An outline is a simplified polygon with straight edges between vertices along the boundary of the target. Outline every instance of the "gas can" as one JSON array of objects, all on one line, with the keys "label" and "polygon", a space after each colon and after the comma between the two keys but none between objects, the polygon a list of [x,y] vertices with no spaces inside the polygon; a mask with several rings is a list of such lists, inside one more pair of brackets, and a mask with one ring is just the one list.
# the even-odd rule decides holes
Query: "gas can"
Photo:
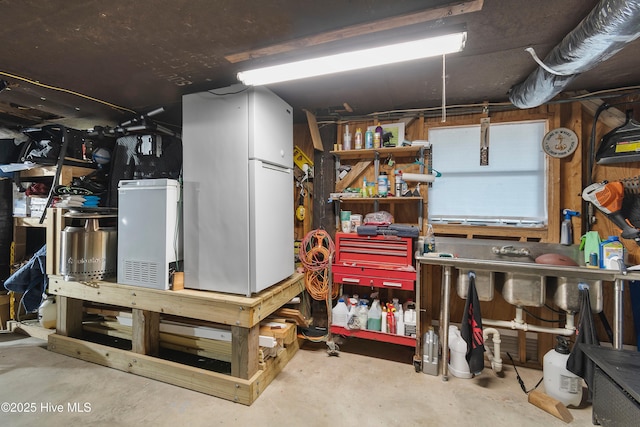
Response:
[{"label": "gas can", "polygon": [[547,352],[543,358],[543,366],[544,386],[546,394],[556,399],[566,405],[580,406],[582,398],[582,379],[566,369],[567,361],[570,353],[566,339],[561,336],[557,336],[557,344],[555,348]]}]

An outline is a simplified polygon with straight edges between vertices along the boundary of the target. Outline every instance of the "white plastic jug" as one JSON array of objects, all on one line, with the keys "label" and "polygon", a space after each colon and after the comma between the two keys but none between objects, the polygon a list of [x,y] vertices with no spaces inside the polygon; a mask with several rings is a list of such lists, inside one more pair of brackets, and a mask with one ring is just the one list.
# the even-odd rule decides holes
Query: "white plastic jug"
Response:
[{"label": "white plastic jug", "polygon": [[347,327],[347,322],[349,311],[344,300],[345,299],[340,298],[337,303],[332,310],[332,325],[343,327]]},{"label": "white plastic jug", "polygon": [[39,322],[43,328],[50,329],[56,328],[57,314],[57,309],[55,303],[55,296],[51,295],[46,298],[41,304],[38,311],[38,318]]},{"label": "white plastic jug", "polygon": [[449,362],[449,370],[455,377],[468,379],[472,377],[466,357],[467,345],[466,341],[462,338],[458,327],[454,325],[450,325],[449,330],[449,342],[448,344],[450,353]]},{"label": "white plastic jug", "polygon": [[561,336],[557,336],[558,342],[555,348],[548,351],[543,358],[543,364],[544,386],[546,394],[556,399],[566,405],[580,406],[582,398],[582,379],[566,369],[567,361],[570,353],[566,339]]}]

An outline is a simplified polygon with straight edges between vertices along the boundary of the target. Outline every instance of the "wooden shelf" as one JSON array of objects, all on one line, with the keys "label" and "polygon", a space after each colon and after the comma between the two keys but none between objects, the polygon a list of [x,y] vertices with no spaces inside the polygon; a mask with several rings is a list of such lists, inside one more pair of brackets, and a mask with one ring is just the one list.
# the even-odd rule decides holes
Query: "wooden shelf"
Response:
[{"label": "wooden shelf", "polygon": [[341,198],[343,197],[336,198],[342,203],[370,203],[374,202],[385,203],[394,203],[413,202],[417,201],[422,200],[422,197],[416,197],[412,196],[410,197],[351,197]]},{"label": "wooden shelf", "polygon": [[378,341],[414,347],[416,346],[416,337],[403,336],[376,331],[364,330],[356,330],[348,329],[335,325],[331,325],[331,332],[335,334]]},{"label": "wooden shelf", "polygon": [[417,155],[424,146],[417,146],[388,147],[373,149],[362,149],[331,151],[332,154],[343,159],[370,159],[374,157],[377,152],[380,157],[387,155],[404,156]]}]

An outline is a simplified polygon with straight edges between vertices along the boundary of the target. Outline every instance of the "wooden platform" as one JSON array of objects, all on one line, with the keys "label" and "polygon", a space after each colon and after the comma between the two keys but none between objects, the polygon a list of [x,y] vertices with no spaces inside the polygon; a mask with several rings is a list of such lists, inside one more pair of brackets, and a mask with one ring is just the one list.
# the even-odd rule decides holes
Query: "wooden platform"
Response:
[{"label": "wooden platform", "polygon": [[[48,336],[48,349],[55,352],[190,389],[248,405],[254,402],[298,350],[298,339],[292,340],[274,357],[261,362],[259,343],[260,323],[304,290],[303,274],[294,274],[287,279],[252,297],[247,297],[222,293],[191,290],[167,291],[137,287],[108,282],[81,282],[65,281],[59,276],[49,276],[49,293],[57,295],[58,316],[56,333]],[[229,329],[231,333],[231,376],[159,358],[160,338],[160,314],[212,322]],[[131,351],[83,340],[83,305],[85,301],[112,305],[130,309],[132,314]]]}]

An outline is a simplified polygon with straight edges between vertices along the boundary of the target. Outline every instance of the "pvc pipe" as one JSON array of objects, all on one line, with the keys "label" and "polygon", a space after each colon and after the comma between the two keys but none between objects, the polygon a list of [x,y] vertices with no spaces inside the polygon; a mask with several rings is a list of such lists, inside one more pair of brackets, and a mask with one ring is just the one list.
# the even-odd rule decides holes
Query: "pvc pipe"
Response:
[{"label": "pvc pipe", "polygon": [[[487,355],[489,361],[494,372],[498,373],[502,371],[502,360],[500,356],[501,352],[500,347],[501,340],[500,335],[497,329],[493,328],[483,328],[483,339],[485,342],[485,348]],[[487,339],[490,334],[492,335],[492,341],[494,345],[494,349],[493,354],[490,349],[486,344]]]},{"label": "pvc pipe", "polygon": [[537,332],[550,333],[554,334],[567,336],[571,336],[575,333],[575,329],[559,328],[553,328],[528,324],[526,323],[519,322],[515,319],[510,321],[495,320],[489,319],[482,319],[483,325],[486,324],[492,326],[506,328],[515,330],[519,330]]}]

